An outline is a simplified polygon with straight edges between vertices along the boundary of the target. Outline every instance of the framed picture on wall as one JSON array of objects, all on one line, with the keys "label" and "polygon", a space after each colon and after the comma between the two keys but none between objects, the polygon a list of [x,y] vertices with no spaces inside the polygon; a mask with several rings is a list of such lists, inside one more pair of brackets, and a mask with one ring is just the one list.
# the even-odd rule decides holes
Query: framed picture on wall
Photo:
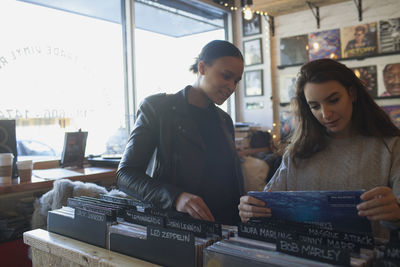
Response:
[{"label": "framed picture on wall", "polygon": [[261,33],[261,15],[259,14],[254,14],[252,19],[250,20],[248,20],[244,19],[243,12],[242,13],[242,18],[243,32],[243,36],[249,36],[259,34]]},{"label": "framed picture on wall", "polygon": [[244,74],[245,96],[262,96],[263,94],[263,70],[255,70],[253,71],[246,71]]},{"label": "framed picture on wall", "polygon": [[243,45],[244,53],[245,65],[247,66],[251,65],[260,64],[263,62],[262,57],[262,45],[261,38],[257,38],[259,39],[248,40],[250,41],[244,41]]},{"label": "framed picture on wall", "polygon": [[382,73],[384,87],[383,90],[379,90],[378,95],[381,98],[391,98],[396,97],[394,98],[400,97],[400,62],[396,63],[390,64],[386,64],[382,71]]},{"label": "framed picture on wall", "polygon": [[290,136],[293,133],[296,126],[296,121],[293,113],[289,110],[284,110],[280,112],[280,137],[281,141],[285,142]]},{"label": "framed picture on wall", "polygon": [[297,75],[295,74],[286,74],[280,76],[280,86],[279,90],[280,94],[280,104],[285,104],[290,103],[291,98],[294,97],[295,93],[295,87]]}]

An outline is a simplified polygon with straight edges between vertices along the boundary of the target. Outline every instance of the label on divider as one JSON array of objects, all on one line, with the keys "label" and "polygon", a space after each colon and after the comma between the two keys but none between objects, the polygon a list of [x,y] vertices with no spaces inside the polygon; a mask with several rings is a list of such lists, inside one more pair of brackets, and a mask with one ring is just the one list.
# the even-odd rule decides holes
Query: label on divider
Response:
[{"label": "label on divider", "polygon": [[324,262],[336,264],[350,266],[350,255],[349,251],[334,248],[330,248],[326,246],[320,246],[292,240],[283,240],[281,239],[276,242],[277,251],[296,256]]}]

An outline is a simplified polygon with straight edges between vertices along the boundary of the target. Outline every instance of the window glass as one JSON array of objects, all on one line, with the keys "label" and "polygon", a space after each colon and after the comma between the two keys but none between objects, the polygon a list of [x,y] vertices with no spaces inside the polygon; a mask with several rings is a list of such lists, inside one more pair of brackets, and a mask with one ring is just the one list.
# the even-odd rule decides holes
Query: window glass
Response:
[{"label": "window glass", "polygon": [[[225,30],[225,15],[220,11],[214,10],[209,5],[208,7],[196,6],[193,10],[199,11],[197,14],[180,10],[178,5],[175,9],[172,5],[166,6],[159,4],[149,3],[150,1],[139,0],[135,4],[135,22],[136,26],[135,35],[135,69],[136,107],[138,107],[143,99],[147,96],[158,93],[175,93],[182,89],[187,85],[191,85],[195,81],[196,77],[189,69],[205,44],[212,40],[217,39],[224,40],[226,35]],[[227,111],[227,103],[220,107]],[[146,23],[149,18],[151,18],[152,24]],[[194,1],[188,1],[184,3],[187,4]],[[204,12],[199,12],[203,9]]]},{"label": "window glass", "polygon": [[[126,143],[125,124],[122,24],[34,4],[12,0],[1,0],[0,5],[0,33],[2,37],[0,47],[0,86],[2,94],[0,101],[0,119],[16,119],[16,134],[20,153],[19,157],[38,154],[42,156],[59,157],[63,146],[64,132],[81,130],[88,131],[86,154],[111,153],[120,149],[116,144],[121,137]],[[117,5],[120,1],[114,1]]]}]

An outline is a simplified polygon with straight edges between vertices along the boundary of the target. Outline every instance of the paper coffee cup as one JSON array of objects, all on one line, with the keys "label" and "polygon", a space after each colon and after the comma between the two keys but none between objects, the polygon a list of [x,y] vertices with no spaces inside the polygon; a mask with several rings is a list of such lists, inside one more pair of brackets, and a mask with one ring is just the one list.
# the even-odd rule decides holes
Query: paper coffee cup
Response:
[{"label": "paper coffee cup", "polygon": [[13,162],[14,157],[12,153],[0,153],[0,183],[10,183],[11,181]]},{"label": "paper coffee cup", "polygon": [[33,162],[32,160],[25,160],[23,161],[18,161],[17,163],[18,171],[20,178],[20,182],[29,181],[30,181],[32,176]]}]

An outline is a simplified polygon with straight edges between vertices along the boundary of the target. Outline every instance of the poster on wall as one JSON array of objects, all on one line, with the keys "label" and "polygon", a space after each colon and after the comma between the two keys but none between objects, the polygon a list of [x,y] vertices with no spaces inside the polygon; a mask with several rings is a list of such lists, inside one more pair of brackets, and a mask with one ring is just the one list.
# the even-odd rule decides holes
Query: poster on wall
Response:
[{"label": "poster on wall", "polygon": [[259,69],[261,70],[247,71],[244,74],[245,93],[245,96],[262,96],[263,94],[263,70]]},{"label": "poster on wall", "polygon": [[382,109],[385,110],[392,120],[397,127],[400,128],[400,105],[393,105],[389,106],[382,106]]},{"label": "poster on wall", "polygon": [[308,34],[309,56],[310,61],[318,59],[325,58],[337,59],[341,58],[340,35],[340,29],[334,29],[318,32]]},{"label": "poster on wall", "polygon": [[280,102],[281,104],[290,103],[291,98],[295,95],[296,74],[284,74],[286,75],[281,75],[280,80]]},{"label": "poster on wall", "polygon": [[301,35],[297,36],[283,38],[280,39],[280,53],[281,65],[303,64],[308,61],[308,35]]},{"label": "poster on wall", "polygon": [[389,52],[400,51],[400,18],[393,18],[395,19],[391,19],[383,20],[379,21],[380,44],[380,52],[385,53],[385,52]]},{"label": "poster on wall", "polygon": [[280,137],[281,141],[283,141],[288,140],[288,139],[293,132],[295,128],[296,124],[295,118],[293,114],[290,110],[284,110],[280,112]]},{"label": "poster on wall", "polygon": [[379,94],[379,97],[400,97],[400,62],[398,63],[388,64],[384,66],[383,73],[383,77],[384,87],[385,87],[383,92]]},{"label": "poster on wall", "polygon": [[249,20],[244,19],[244,17],[242,14],[243,35],[244,36],[249,36],[259,34],[261,33],[261,15],[259,14],[254,14],[253,18]]},{"label": "poster on wall", "polygon": [[377,47],[377,22],[371,23],[358,25],[347,27],[341,28],[341,38],[342,58],[357,57],[369,55],[376,54],[378,50]]},{"label": "poster on wall", "polygon": [[262,63],[262,51],[261,38],[257,38],[257,39],[245,41],[243,42],[244,58],[246,67],[247,66],[251,65],[260,64]]},{"label": "poster on wall", "polygon": [[368,93],[374,98],[378,97],[377,92],[377,69],[375,65],[371,66],[365,66],[361,67],[351,68],[359,79],[361,80],[364,85],[367,89]]}]

